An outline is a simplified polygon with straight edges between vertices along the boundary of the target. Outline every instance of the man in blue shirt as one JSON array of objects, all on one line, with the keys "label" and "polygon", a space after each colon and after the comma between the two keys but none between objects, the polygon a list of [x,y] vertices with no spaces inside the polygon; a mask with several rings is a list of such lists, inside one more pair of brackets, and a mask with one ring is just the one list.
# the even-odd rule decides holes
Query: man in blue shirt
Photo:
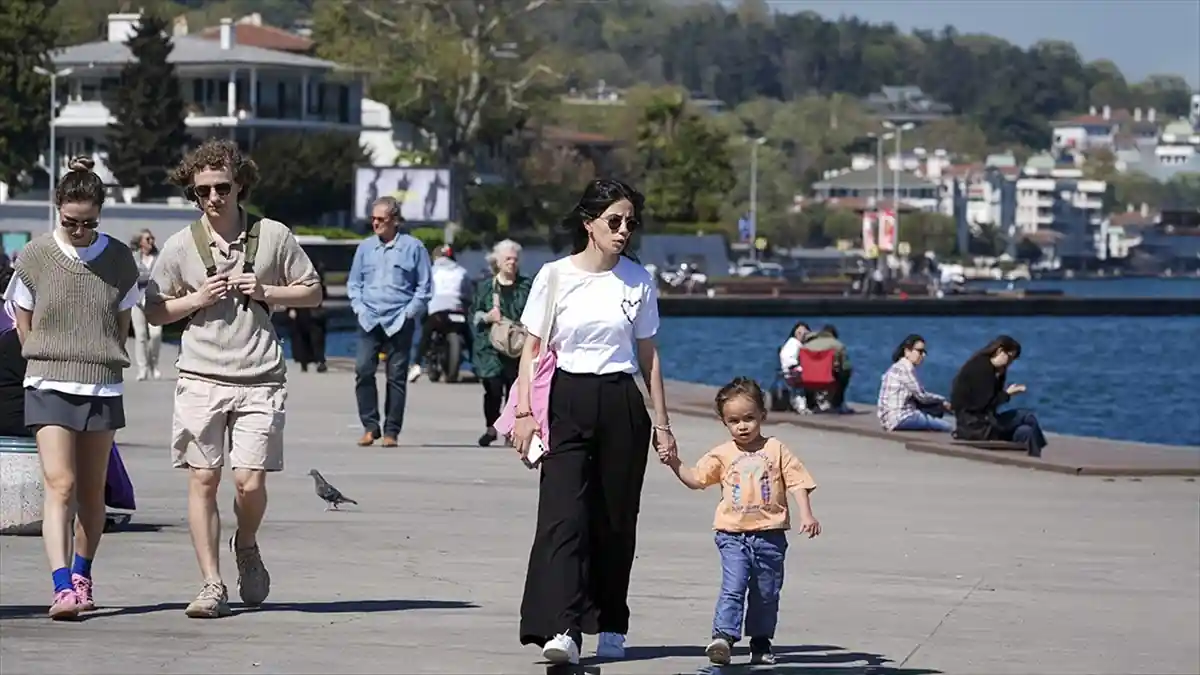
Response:
[{"label": "man in blue shirt", "polygon": [[[407,376],[416,320],[423,315],[431,296],[431,261],[425,246],[416,238],[400,232],[400,203],[393,197],[383,197],[372,203],[371,222],[375,235],[364,240],[357,248],[347,282],[347,293],[359,326],[356,365],[356,396],[358,413],[365,432],[357,445],[370,446],[382,435],[382,446],[395,448],[402,427],[406,400]],[[385,421],[381,429],[375,376],[381,351],[385,356],[386,391],[384,409]]]}]

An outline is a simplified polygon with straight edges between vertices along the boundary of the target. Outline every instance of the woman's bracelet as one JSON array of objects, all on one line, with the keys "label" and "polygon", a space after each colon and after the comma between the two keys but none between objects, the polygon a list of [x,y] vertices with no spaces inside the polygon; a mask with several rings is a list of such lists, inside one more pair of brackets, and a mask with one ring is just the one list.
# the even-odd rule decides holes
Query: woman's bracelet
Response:
[{"label": "woman's bracelet", "polygon": [[671,431],[671,427],[669,423],[664,425],[654,425],[653,428],[660,431]]},{"label": "woman's bracelet", "polygon": [[534,412],[530,411],[519,412],[515,412],[514,419],[518,419],[532,416]]}]

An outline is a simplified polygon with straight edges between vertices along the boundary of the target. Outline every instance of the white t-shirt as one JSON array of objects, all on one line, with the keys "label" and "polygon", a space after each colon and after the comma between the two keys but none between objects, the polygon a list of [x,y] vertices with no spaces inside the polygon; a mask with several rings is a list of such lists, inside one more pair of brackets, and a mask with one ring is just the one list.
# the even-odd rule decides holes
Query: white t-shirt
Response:
[{"label": "white t-shirt", "polygon": [[[27,388],[54,390],[69,394],[88,396],[120,396],[123,392],[123,385],[119,383],[106,385],[48,380],[39,377],[27,376],[22,385]],[[53,238],[55,242],[66,255],[86,263],[98,257],[110,241],[108,235],[100,233],[91,245],[81,248],[75,247],[63,241],[56,233]],[[14,275],[4,293],[4,299],[27,311],[33,311],[35,302],[34,294],[21,280],[19,276]],[[130,310],[140,302],[144,290],[135,284],[124,297],[119,305],[119,311]]]},{"label": "white t-shirt", "polygon": [[780,365],[782,371],[787,371],[799,367],[799,353],[801,346],[801,342],[792,335],[783,345],[779,353]]},{"label": "white t-shirt", "polygon": [[557,271],[557,305],[549,343],[557,357],[557,367],[567,372],[581,374],[638,373],[636,340],[653,338],[659,330],[658,293],[652,277],[642,266],[623,256],[611,271],[592,273],[579,269],[568,256],[544,265],[534,278],[521,321],[530,333],[539,339],[547,306],[549,269]]}]

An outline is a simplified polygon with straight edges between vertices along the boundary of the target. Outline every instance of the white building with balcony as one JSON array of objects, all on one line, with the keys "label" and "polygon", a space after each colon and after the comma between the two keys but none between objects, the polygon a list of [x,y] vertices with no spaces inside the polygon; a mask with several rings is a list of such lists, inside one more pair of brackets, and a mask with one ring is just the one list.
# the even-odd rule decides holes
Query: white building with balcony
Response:
[{"label": "white building with balcony", "polygon": [[[190,35],[174,35],[169,61],[175,65],[187,111],[186,126],[196,139],[225,135],[251,150],[259,139],[272,133],[329,131],[344,132],[356,142],[363,131],[363,76],[330,61],[293,53],[238,44],[236,24],[227,19],[221,22],[218,41]],[[122,68],[133,58],[126,42],[135,32],[141,14],[114,14],[109,16],[107,40],[71,46],[52,55],[56,70],[71,69],[70,74],[58,78],[58,99],[61,106],[56,120],[57,170],[60,177],[70,156],[88,155],[97,160],[97,171],[108,183],[116,183],[106,166],[108,125],[116,121],[110,110]]]}]

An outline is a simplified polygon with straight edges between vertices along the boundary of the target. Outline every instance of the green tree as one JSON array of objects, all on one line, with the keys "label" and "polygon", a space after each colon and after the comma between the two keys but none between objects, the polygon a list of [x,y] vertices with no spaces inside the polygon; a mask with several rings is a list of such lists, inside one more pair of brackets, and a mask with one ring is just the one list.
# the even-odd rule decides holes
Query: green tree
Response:
[{"label": "green tree", "polygon": [[127,42],[133,58],[121,71],[120,83],[115,93],[112,111],[115,121],[109,127],[109,150],[108,167],[122,186],[137,186],[139,202],[164,198],[172,193],[172,187],[166,182],[167,174],[181,159],[189,140],[185,119],[185,107],[174,65],[167,61],[173,49],[168,21],[159,15],[144,15],[138,28]]},{"label": "green tree", "polygon": [[0,180],[12,186],[19,185],[37,165],[38,156],[48,140],[50,79],[33,70],[38,67],[52,69],[48,56],[57,39],[56,24],[49,20],[49,11],[53,4],[42,0],[6,0],[0,4],[0,92],[0,164]]},{"label": "green tree", "polygon": [[695,222],[716,220],[726,193],[735,183],[728,152],[727,137],[688,107],[687,95],[678,90],[669,90],[654,98],[644,109],[638,126],[636,147],[643,191],[651,214],[659,222]]},{"label": "green tree", "polygon": [[324,214],[353,208],[353,185],[356,166],[369,164],[369,157],[355,136],[336,132],[325,132],[316,134],[282,133],[261,138],[253,151],[253,158],[260,169],[260,179],[251,196],[251,201],[267,215],[293,226],[314,223]]},{"label": "green tree", "polygon": [[899,225],[899,237],[900,241],[909,243],[914,254],[921,254],[927,251],[932,251],[943,258],[952,255],[955,251],[957,226],[954,218],[940,213],[915,212],[913,213],[901,213]]},{"label": "green tree", "polygon": [[546,64],[554,60],[554,50],[543,50],[533,31],[526,30],[530,21],[550,0],[493,0],[489,2],[442,2],[438,0],[404,0],[378,1],[318,0],[315,5],[314,34],[321,57],[370,69],[369,96],[390,106],[394,119],[411,123],[432,137],[438,162],[469,166],[474,164],[474,153],[495,146],[526,123],[534,105],[547,96],[542,81],[555,72]]}]

